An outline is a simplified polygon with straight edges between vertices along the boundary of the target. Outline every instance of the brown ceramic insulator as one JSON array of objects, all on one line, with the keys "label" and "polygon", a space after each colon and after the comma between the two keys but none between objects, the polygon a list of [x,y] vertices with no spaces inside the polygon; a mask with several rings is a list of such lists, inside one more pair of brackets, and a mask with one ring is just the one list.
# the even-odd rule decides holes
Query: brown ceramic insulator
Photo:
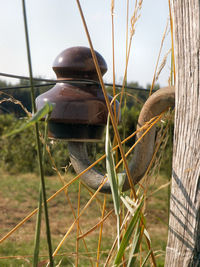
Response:
[{"label": "brown ceramic insulator", "polygon": [[[100,140],[102,136],[107,119],[108,111],[101,88],[98,84],[78,83],[76,84],[58,83],[51,89],[38,97],[36,100],[37,109],[42,108],[46,101],[56,104],[49,121],[49,137],[59,139],[63,139],[72,141],[88,141],[90,142]],[[57,56],[53,64],[53,70],[55,71],[58,80],[71,79],[75,80],[86,79],[97,81],[97,74],[95,66],[93,62],[92,56],[89,48],[81,47],[74,47],[65,50]],[[102,75],[107,71],[107,66],[105,61],[101,55],[96,52],[96,55],[101,69]]]},{"label": "brown ceramic insulator", "polygon": [[[53,69],[57,75],[57,79],[65,79],[69,78],[88,79],[98,81],[98,77],[90,49],[85,47],[73,47],[68,49],[67,49],[60,53],[56,58],[53,64]],[[107,65],[103,57],[97,52],[95,52],[98,62],[102,75],[103,76],[107,71]]]}]

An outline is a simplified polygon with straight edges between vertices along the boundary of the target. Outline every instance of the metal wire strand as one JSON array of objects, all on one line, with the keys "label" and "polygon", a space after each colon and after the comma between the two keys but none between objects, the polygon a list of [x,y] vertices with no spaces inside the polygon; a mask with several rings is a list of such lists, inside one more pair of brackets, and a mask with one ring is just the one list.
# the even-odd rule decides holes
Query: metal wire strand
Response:
[{"label": "metal wire strand", "polygon": [[[80,79],[71,79],[59,80],[40,78],[34,78],[33,76],[33,80],[36,81],[42,82],[46,82],[46,84],[36,84],[33,86],[37,87],[52,86],[56,84],[57,83],[79,84],[95,84],[100,86],[100,83],[96,81],[92,80]],[[0,71],[0,76],[2,76],[17,79],[30,80],[30,78],[26,76],[17,75],[5,73],[1,73]],[[28,86],[15,86],[0,88],[0,90],[6,90],[30,88],[30,85],[26,85]],[[126,86],[127,90],[128,89],[139,91],[148,92],[150,91],[150,89],[144,88],[140,88],[132,86]],[[111,83],[103,83],[107,86],[113,87],[112,86],[114,85]],[[115,87],[120,88],[122,88],[122,85],[116,84],[115,83]],[[152,90],[155,91],[157,90]]]}]

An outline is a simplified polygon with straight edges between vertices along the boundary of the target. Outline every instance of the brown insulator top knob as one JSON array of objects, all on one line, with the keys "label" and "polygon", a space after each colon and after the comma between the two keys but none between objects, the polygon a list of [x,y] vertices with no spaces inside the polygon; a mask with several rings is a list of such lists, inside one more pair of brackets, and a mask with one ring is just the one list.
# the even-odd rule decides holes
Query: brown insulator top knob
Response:
[{"label": "brown insulator top knob", "polygon": [[[69,78],[74,79],[72,78],[83,79],[88,79],[98,81],[98,77],[90,49],[85,47],[73,47],[65,50],[60,53],[56,58],[53,64],[53,70],[54,70],[56,74],[58,79],[65,79]],[[102,75],[106,74],[107,69],[107,65],[103,57],[97,52],[95,52],[98,62]]]}]

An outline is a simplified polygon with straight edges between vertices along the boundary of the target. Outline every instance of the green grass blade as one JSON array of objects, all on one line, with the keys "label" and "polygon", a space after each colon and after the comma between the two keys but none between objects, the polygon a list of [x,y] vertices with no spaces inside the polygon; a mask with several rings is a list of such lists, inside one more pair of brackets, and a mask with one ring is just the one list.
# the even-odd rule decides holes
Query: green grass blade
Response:
[{"label": "green grass blade", "polygon": [[38,211],[36,224],[35,237],[34,248],[33,263],[33,267],[37,267],[38,265],[39,254],[40,242],[41,225],[42,206],[42,193],[41,182],[40,185],[39,194],[38,207]]},{"label": "green grass blade", "polygon": [[113,201],[114,203],[114,207],[115,213],[117,217],[117,228],[118,246],[118,250],[120,246],[120,189],[118,179],[115,168],[115,164],[113,155],[112,148],[110,140],[109,131],[109,115],[108,118],[106,130],[106,138],[105,142],[106,158],[106,166],[108,177],[110,183]]},{"label": "green grass blade", "polygon": [[114,264],[115,265],[119,265],[120,263],[126,248],[129,243],[131,237],[137,223],[140,218],[140,215],[141,209],[143,205],[143,198],[142,200],[138,206],[135,212],[127,229],[121,242],[121,244],[115,259]]},{"label": "green grass blade", "polygon": [[[38,205],[38,210],[36,224],[35,237],[34,248],[33,265],[35,267],[39,266],[38,265],[39,256],[40,242],[41,227],[42,211],[42,203],[43,199],[42,194],[42,185],[40,180],[39,192]],[[42,161],[43,159],[43,164],[44,164],[46,148],[47,139],[48,127],[48,122],[50,114],[50,113],[46,116],[45,123],[44,141],[43,148],[43,155]]]},{"label": "green grass blade", "polygon": [[132,247],[130,252],[129,259],[127,266],[128,267],[134,266],[135,262],[136,261],[140,246],[142,238],[144,231],[144,225],[141,225],[141,220],[139,220],[137,225],[137,229],[134,236],[132,243]]},{"label": "green grass blade", "polygon": [[46,102],[46,103],[43,107],[43,108],[38,111],[33,115],[31,119],[30,119],[25,123],[18,128],[7,134],[2,137],[8,137],[10,136],[18,133],[33,125],[37,122],[41,120],[44,116],[51,113],[55,105],[56,104],[49,103],[51,102]]},{"label": "green grass blade", "polygon": [[144,267],[148,259],[151,254],[152,251],[150,249],[149,251],[141,266],[142,267]]},{"label": "green grass blade", "polygon": [[109,116],[108,119],[106,130],[105,151],[106,149],[106,166],[108,177],[110,183],[111,189],[114,205],[114,207],[116,215],[119,215],[120,206],[119,199],[119,193],[117,181],[117,175],[115,169],[115,165],[112,150],[109,134]]},{"label": "green grass blade", "polygon": [[[54,261],[52,255],[52,248],[51,235],[49,222],[48,213],[48,208],[46,200],[46,193],[45,186],[44,173],[43,168],[41,151],[39,133],[38,122],[36,122],[35,125],[36,142],[37,146],[38,161],[39,165],[41,183],[42,187],[42,192],[44,204],[44,208],[46,227],[46,232],[48,247],[49,254],[50,266],[53,267],[54,265]],[[36,109],[35,98],[33,80],[32,69],[31,56],[29,40],[28,27],[27,19],[26,10],[25,0],[22,0],[23,17],[24,21],[25,36],[26,42],[27,55],[28,61],[29,71],[31,90],[31,99],[33,112],[36,113]],[[51,108],[53,108],[52,104],[51,103]],[[50,111],[46,113],[50,114]]]}]

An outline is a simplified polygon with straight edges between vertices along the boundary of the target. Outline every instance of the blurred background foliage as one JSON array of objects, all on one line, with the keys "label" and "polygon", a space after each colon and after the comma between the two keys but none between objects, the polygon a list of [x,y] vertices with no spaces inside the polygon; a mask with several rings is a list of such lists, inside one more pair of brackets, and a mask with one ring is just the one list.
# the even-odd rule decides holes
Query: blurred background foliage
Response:
[{"label": "blurred background foliage", "polygon": [[[38,170],[36,146],[35,142],[34,129],[31,127],[18,134],[5,138],[0,138],[0,168],[12,174],[19,173],[37,172]],[[0,91],[0,135],[1,137],[15,128],[20,126],[27,118],[27,114],[25,112],[20,106],[9,101],[1,101],[11,98],[19,100],[28,111],[31,112],[31,104],[30,93],[28,89],[18,89],[14,90],[8,90]],[[121,121],[118,128],[122,140],[131,134],[135,131],[139,114],[142,107],[150,94],[146,91],[137,91],[129,89],[125,89],[126,94],[123,100],[121,115]],[[52,157],[58,169],[62,172],[70,164],[66,141],[58,141],[48,140],[48,145],[50,149]],[[165,148],[161,153],[163,154],[160,161],[160,168],[167,176],[171,175],[172,143],[173,124],[170,128],[167,144]],[[104,154],[104,140],[101,142],[94,144],[88,144],[88,152],[92,162]],[[49,156],[46,157],[45,172],[46,175],[54,175],[55,171]],[[47,86],[39,88],[36,87],[35,92],[36,96],[51,88],[53,86]],[[131,138],[124,147],[126,151],[132,146],[135,140]],[[13,86],[3,81],[0,81],[0,89]],[[23,80],[14,86],[24,86],[28,85],[28,81]],[[140,88],[142,87],[137,82],[129,83],[129,86]],[[98,168],[101,170],[105,168],[105,162],[103,161],[98,164]],[[42,121],[40,124],[40,131],[42,136],[44,129]],[[112,87],[107,87],[108,94],[112,95]],[[154,89],[158,89],[160,85],[156,85]],[[110,132],[113,136],[112,126],[111,126]],[[158,124],[158,131],[162,126]],[[150,84],[146,86],[150,89]],[[119,93],[121,89],[116,91]],[[73,172],[72,167],[70,170]]]}]

